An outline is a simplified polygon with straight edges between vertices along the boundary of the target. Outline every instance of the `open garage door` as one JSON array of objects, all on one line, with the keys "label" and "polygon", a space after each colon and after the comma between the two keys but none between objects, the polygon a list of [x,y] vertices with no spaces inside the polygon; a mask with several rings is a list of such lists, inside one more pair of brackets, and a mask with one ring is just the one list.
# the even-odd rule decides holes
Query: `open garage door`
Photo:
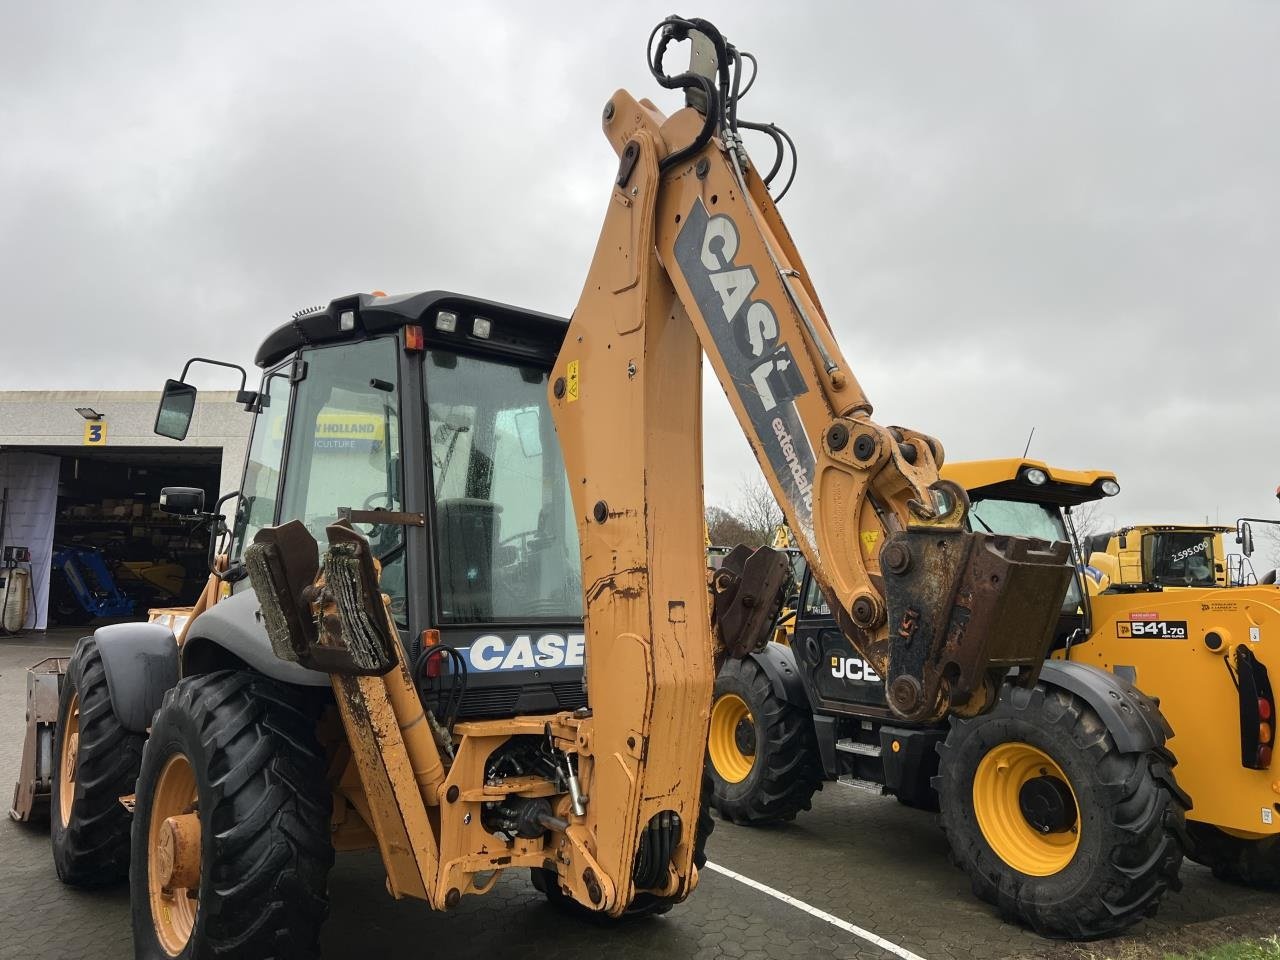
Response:
[{"label": "open garage door", "polygon": [[40,447],[17,451],[8,446],[2,456],[44,455],[58,458],[52,480],[56,487],[52,544],[46,571],[36,570],[32,579],[38,607],[48,611],[48,624],[97,624],[114,620],[145,619],[147,608],[187,605],[199,594],[207,576],[207,528],[165,515],[158,510],[159,491],[166,486],[201,487],[209,504],[218,497],[223,451],[215,447]]}]

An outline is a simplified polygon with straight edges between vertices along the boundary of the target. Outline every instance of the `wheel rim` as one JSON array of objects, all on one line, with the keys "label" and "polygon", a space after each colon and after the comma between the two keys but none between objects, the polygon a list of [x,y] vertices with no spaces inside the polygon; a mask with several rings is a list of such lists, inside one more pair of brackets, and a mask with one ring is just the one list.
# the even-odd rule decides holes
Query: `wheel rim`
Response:
[{"label": "wheel rim", "polygon": [[746,779],[755,763],[755,732],[754,719],[746,702],[736,694],[728,693],[718,697],[713,707],[709,743],[709,754],[717,774],[726,782],[737,783]]},{"label": "wheel rim", "polygon": [[184,755],[176,754],[168,759],[155,784],[148,828],[148,887],[152,919],[158,942],[170,956],[178,956],[191,939],[197,911],[200,868],[200,832],[197,808],[197,788],[193,767]]},{"label": "wheel rim", "polygon": [[68,705],[67,714],[63,717],[64,731],[59,759],[59,810],[62,827],[66,829],[69,825],[75,796],[76,776],[80,730],[80,713],[78,693],[73,690]]},{"label": "wheel rim", "polygon": [[1079,807],[1068,777],[1047,753],[1027,743],[1007,742],[992,748],[982,759],[975,774],[973,788],[974,811],[982,834],[993,851],[1011,868],[1031,876],[1050,876],[1066,868],[1077,852],[1080,838]]}]

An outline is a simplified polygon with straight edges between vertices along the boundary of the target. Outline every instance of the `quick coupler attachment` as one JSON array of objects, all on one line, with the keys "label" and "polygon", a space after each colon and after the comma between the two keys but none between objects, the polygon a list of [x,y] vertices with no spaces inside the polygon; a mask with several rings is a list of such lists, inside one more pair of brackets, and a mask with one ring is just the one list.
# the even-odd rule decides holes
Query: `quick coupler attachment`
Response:
[{"label": "quick coupler attachment", "polygon": [[1072,573],[1069,544],[935,527],[912,527],[889,536],[879,556],[886,592],[889,651],[888,700],[895,714],[910,721],[936,721],[948,713],[974,717],[992,707],[1006,678],[1026,686],[1034,683],[1050,647]]},{"label": "quick coupler attachment", "polygon": [[783,592],[790,578],[790,566],[785,553],[768,547],[761,547],[755,550],[740,544],[727,554],[712,578],[713,607],[712,620],[718,651],[724,651],[737,659],[764,648],[769,638],[783,600]]},{"label": "quick coupler attachment", "polygon": [[330,543],[321,571],[318,544],[301,522],[294,520],[282,525],[261,529],[245,552],[245,564],[258,599],[268,636],[276,656],[324,673],[348,675],[383,675],[396,665],[394,640],[378,588],[378,573],[367,541],[343,522],[326,528]]}]

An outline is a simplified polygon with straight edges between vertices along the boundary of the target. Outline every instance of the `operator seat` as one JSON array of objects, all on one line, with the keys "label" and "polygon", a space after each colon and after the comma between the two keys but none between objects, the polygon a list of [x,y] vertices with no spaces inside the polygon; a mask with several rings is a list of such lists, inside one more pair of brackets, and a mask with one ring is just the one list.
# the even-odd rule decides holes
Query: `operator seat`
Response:
[{"label": "operator seat", "polygon": [[440,501],[437,510],[441,584],[443,592],[442,601],[453,615],[478,620],[490,620],[493,614],[493,558],[502,506],[490,500],[475,498],[455,498]]}]

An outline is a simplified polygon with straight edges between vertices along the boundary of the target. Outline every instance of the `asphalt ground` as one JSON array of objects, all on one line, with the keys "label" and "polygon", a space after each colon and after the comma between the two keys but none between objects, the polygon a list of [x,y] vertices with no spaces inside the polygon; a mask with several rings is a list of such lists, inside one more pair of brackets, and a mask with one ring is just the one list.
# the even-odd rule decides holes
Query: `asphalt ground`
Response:
[{"label": "asphalt ground", "polygon": [[[521,872],[503,878],[488,896],[465,898],[458,910],[438,915],[417,901],[394,901],[386,894],[380,860],[370,853],[340,855],[331,877],[332,913],[323,938],[326,957],[416,958],[442,955],[457,960],[535,955],[541,960],[584,958],[742,959],[923,957],[929,960],[1023,957],[1051,960],[1160,957],[1167,951],[1280,930],[1280,895],[1222,883],[1193,863],[1183,867],[1184,890],[1166,898],[1159,916],[1136,926],[1126,938],[1078,946],[1046,940],[1000,920],[993,909],[972,897],[965,876],[951,866],[934,816],[840,785],[829,785],[793,824],[753,830],[719,822],[707,848],[712,863],[693,896],[665,917],[608,924],[568,916],[546,905]],[[0,960],[123,960],[132,956],[128,898],[124,886],[84,892],[59,883],[50,860],[47,825],[19,824],[0,818]],[[47,656],[68,655],[80,631],[52,631],[47,635],[0,639],[0,796],[7,808],[22,744],[26,667]]]}]

